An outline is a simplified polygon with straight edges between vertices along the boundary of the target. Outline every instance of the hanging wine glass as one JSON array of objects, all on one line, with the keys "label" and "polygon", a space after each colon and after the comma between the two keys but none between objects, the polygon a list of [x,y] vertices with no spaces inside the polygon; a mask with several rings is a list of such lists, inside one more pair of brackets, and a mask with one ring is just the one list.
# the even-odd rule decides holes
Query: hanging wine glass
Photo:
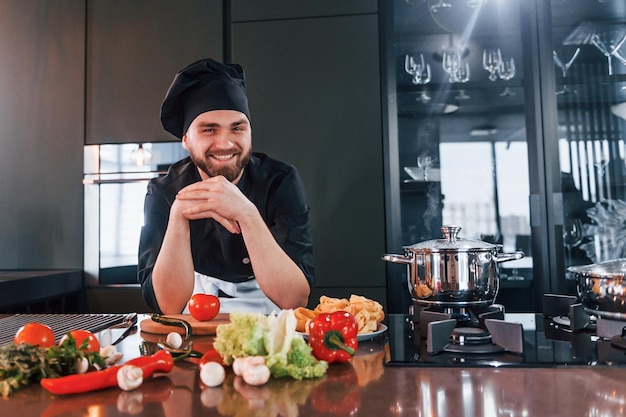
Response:
[{"label": "hanging wine glass", "polygon": [[451,8],[452,6],[451,4],[446,2],[443,0],[438,0],[438,2],[437,3],[430,6],[430,10],[434,13],[437,13],[443,9]]},{"label": "hanging wine glass", "polygon": [[502,61],[501,49],[497,48],[493,48],[491,49],[485,49],[483,52],[483,68],[490,73],[489,78],[492,81],[496,81],[498,78],[498,70]]},{"label": "hanging wine glass", "polygon": [[444,70],[449,76],[449,82],[452,83],[456,82],[458,72],[461,66],[461,57],[459,52],[455,51],[443,51],[442,56],[442,66]]},{"label": "hanging wine glass", "polygon": [[417,64],[413,56],[407,54],[406,56],[405,54],[405,72],[412,76],[412,81],[415,85],[417,83],[413,81],[417,74]]},{"label": "hanging wine glass", "polygon": [[[455,82],[463,84],[468,82],[470,78],[470,71],[469,62],[462,60],[458,70],[455,75]],[[458,94],[454,97],[458,100],[466,100],[470,98],[470,96],[466,94],[464,89],[460,89]]]},{"label": "hanging wine glass", "polygon": [[460,83],[466,83],[469,81],[470,77],[470,71],[469,62],[464,60],[461,60],[461,62],[457,71],[455,75],[455,82]]},{"label": "hanging wine glass", "polygon": [[[580,52],[580,48],[576,48],[572,56],[565,62],[561,58],[556,50],[553,50],[553,56],[555,64],[561,69],[562,75],[564,80],[562,89],[556,92],[557,95],[560,95],[572,93],[577,93],[576,90],[570,90],[566,83],[567,72],[579,54]],[[564,53],[564,51],[561,52]]]},{"label": "hanging wine glass", "polygon": [[431,76],[430,65],[425,62],[423,54],[420,54],[417,62],[415,58],[409,55],[406,55],[405,60],[405,71],[409,74],[413,76],[412,83],[415,85],[425,84],[431,81]]},{"label": "hanging wine glass", "polygon": [[[422,66],[418,65],[418,70],[419,76],[417,79],[419,84],[425,85],[431,81],[431,69],[429,63],[423,64],[423,56],[422,59]],[[423,88],[418,99],[418,100],[425,104],[431,100],[431,97],[427,95],[426,90]]]},{"label": "hanging wine glass", "polygon": [[615,54],[619,54],[618,51],[622,45],[626,40],[626,34],[616,30],[600,33],[595,33],[591,38],[591,43],[603,53],[607,57],[608,71],[608,75],[613,75],[612,58]]},{"label": "hanging wine glass", "polygon": [[423,169],[423,177],[424,181],[428,181],[428,170],[432,165],[432,157],[426,154],[423,154],[418,156],[417,163],[418,167]]},{"label": "hanging wine glass", "polygon": [[577,218],[569,218],[565,220],[563,227],[563,240],[567,253],[567,257],[566,262],[569,267],[572,263],[572,252],[573,248],[579,245],[583,241],[584,237],[584,232],[583,225],[581,220]]},{"label": "hanging wine glass", "polygon": [[[409,55],[405,55],[405,71],[409,74],[413,76],[412,81],[413,85],[423,85],[429,83],[431,80],[431,69],[429,64],[425,62],[423,54],[419,53],[419,60],[416,61],[414,57]],[[431,97],[426,94],[425,90],[422,91],[418,100],[425,104],[431,100]]]},{"label": "hanging wine glass", "polygon": [[[508,59],[502,59],[498,71],[499,78],[503,80],[508,81],[514,78],[516,74],[516,69],[515,65],[514,58]],[[515,94],[507,85],[504,91],[499,96],[514,96]]]}]

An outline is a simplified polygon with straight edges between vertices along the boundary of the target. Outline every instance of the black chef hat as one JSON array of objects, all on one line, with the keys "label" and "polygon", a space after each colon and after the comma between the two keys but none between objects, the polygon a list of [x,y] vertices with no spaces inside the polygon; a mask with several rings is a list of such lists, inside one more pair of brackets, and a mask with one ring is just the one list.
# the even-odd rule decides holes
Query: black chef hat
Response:
[{"label": "black chef hat", "polygon": [[184,68],[177,73],[164,99],[161,110],[161,121],[164,129],[179,138],[183,136],[194,119],[202,113],[213,110],[235,110],[245,114],[250,121],[243,68],[237,64],[223,64],[211,59],[204,59],[195,62]]}]

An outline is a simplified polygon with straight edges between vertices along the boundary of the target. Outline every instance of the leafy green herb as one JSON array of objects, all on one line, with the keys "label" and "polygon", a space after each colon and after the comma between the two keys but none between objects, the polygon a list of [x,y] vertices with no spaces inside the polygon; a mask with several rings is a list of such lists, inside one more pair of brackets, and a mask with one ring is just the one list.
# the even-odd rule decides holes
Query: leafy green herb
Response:
[{"label": "leafy green herb", "polygon": [[76,373],[78,361],[87,358],[90,367],[96,365],[101,368],[105,367],[104,358],[97,352],[86,352],[88,340],[83,341],[80,346],[76,347],[75,339],[69,334],[62,344],[46,348],[24,344],[17,345],[13,343],[0,347],[0,392],[3,397],[7,397],[13,392],[34,382],[39,382],[43,377],[53,378]]}]

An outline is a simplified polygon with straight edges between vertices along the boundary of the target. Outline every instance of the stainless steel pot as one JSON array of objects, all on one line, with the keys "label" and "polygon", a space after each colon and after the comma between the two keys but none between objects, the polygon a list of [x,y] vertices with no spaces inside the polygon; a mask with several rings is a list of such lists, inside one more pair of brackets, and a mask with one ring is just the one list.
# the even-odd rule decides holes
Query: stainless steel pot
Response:
[{"label": "stainless steel pot", "polygon": [[626,258],[622,258],[594,264],[578,266],[571,266],[566,269],[573,274],[576,280],[578,295],[581,302],[585,310],[589,314],[605,318],[626,321],[626,284],[625,280],[626,268]]},{"label": "stainless steel pot", "polygon": [[383,256],[383,260],[407,265],[407,281],[410,293],[414,301],[424,305],[434,305],[449,307],[493,304],[499,289],[499,262],[521,259],[524,255],[522,251],[509,254],[499,253],[501,246],[481,241],[460,239],[457,236],[462,227],[451,225],[441,227],[444,238],[424,242],[405,247],[405,255],[387,254]]}]

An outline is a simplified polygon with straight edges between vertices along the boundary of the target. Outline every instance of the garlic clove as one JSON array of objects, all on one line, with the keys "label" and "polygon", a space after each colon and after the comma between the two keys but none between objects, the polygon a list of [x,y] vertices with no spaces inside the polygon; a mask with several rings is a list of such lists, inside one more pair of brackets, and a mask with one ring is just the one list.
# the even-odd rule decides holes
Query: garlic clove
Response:
[{"label": "garlic clove", "polygon": [[250,385],[256,385],[254,386],[262,385],[268,382],[270,378],[270,371],[268,367],[264,364],[259,364],[261,365],[248,366],[242,375],[244,382]]}]

